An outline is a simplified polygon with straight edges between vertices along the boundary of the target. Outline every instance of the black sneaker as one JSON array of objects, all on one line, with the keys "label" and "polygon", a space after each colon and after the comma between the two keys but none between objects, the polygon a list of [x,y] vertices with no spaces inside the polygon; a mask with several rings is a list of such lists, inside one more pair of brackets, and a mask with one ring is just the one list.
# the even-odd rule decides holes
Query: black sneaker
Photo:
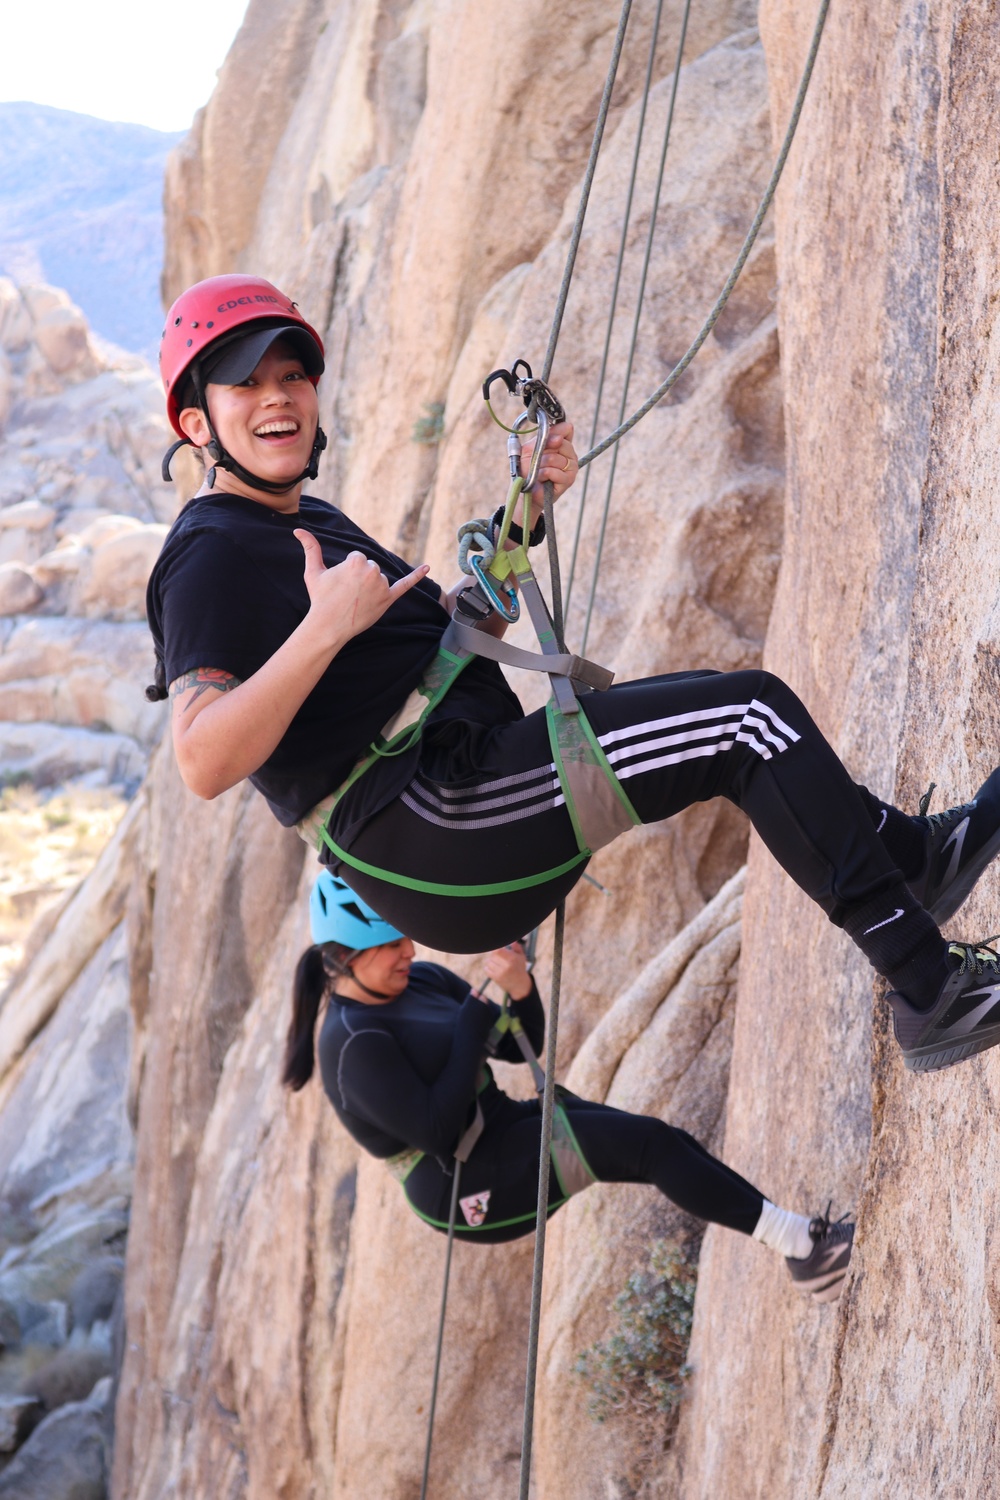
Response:
[{"label": "black sneaker", "polygon": [[814,1246],[806,1258],[786,1257],[786,1264],[797,1289],[819,1303],[833,1302],[839,1298],[851,1257],[855,1225],[843,1219],[833,1223],[829,1221],[829,1204],[827,1213],[810,1221],[809,1232]]},{"label": "black sneaker", "polygon": [[938,924],[946,922],[965,901],[988,864],[1000,853],[1000,771],[999,767],[989,777],[971,801],[938,814],[926,814],[934,783],[921,801],[920,812],[928,826],[928,846],[924,868],[918,878],[908,882],[912,892]]},{"label": "black sneaker", "polygon": [[955,968],[944,983],[935,1004],[927,1011],[917,1011],[901,992],[890,992],[887,997],[893,1010],[894,1031],[908,1069],[919,1072],[940,1070],[1000,1044],[1000,955],[990,947],[951,943],[948,951]]}]

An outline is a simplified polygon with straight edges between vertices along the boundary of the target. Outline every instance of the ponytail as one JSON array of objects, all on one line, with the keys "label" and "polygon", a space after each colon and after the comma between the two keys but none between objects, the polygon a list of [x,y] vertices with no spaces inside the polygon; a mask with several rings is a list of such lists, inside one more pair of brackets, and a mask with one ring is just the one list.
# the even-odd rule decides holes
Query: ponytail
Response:
[{"label": "ponytail", "polygon": [[287,1037],[283,1081],[290,1090],[298,1091],[310,1080],[315,1067],[314,1033],[320,1005],[329,988],[332,975],[347,972],[347,960],[354,956],[356,950],[334,943],[314,945],[304,951],[297,963],[293,984],[292,1015]]},{"label": "ponytail", "polygon": [[299,1091],[308,1081],[314,1072],[314,1033],[319,1007],[328,983],[322,948],[314,945],[307,949],[299,958],[294,976],[292,1017],[287,1038],[283,1082],[290,1090]]},{"label": "ponytail", "polygon": [[168,693],[165,670],[164,657],[157,651],[155,659],[154,676],[154,682],[146,687],[145,696],[148,701],[153,703],[167,699]]}]

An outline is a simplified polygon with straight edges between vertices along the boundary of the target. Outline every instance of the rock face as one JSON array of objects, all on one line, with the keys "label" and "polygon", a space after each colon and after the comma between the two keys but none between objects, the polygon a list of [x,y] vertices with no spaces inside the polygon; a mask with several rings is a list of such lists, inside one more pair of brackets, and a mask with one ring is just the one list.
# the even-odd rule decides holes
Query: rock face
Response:
[{"label": "rock face", "polygon": [[[581,1349],[611,1332],[610,1302],[657,1237],[687,1238],[695,1228],[648,1191],[596,1187],[556,1216],[549,1246],[535,1458],[535,1499],[995,1493],[995,1191],[990,1148],[1000,1066],[988,1057],[937,1079],[904,1075],[863,966],[753,843],[742,893],[745,829],[729,809],[704,806],[602,852],[572,902],[560,1070],[578,1090],[684,1124],[790,1207],[858,1209],[857,1265],[839,1307],[815,1308],[795,1296],[777,1257],[713,1229],[702,1253],[687,1397],[671,1451],[626,1427],[591,1428],[573,1365]],[[629,674],[760,660],[792,681],[856,774],[909,806],[932,776],[956,802],[989,770],[998,729],[991,527],[994,243],[988,68],[997,41],[991,12],[945,1],[881,17],[835,9],[779,203],[777,243],[763,236],[730,308],[683,386],[624,443],[587,652]],[[277,1084],[290,969],[305,940],[310,863],[246,788],[198,805],[161,752],[122,845],[128,900],[105,864],[68,907],[0,1017],[5,1112],[59,1032],[64,1005],[120,945],[125,911],[133,1030],[128,1093],[138,1140],[112,1491],[117,1500],[189,1495],[410,1498],[418,1492],[443,1243],[403,1209],[397,1185],[342,1134],[316,1085],[289,1100]],[[600,4],[533,9],[516,28],[498,7],[357,6],[293,0],[280,19],[255,0],[210,104],[169,170],[167,286],[245,265],[286,284],[323,330],[330,355],[322,409],[332,443],[320,491],[448,580],[455,522],[496,505],[506,464],[476,394],[484,371],[543,348],[614,17]],[[633,390],[640,398],[683,350],[733,260],[786,117],[808,40],[811,6],[764,7],[764,58],[744,5],[716,0],[692,20]],[[516,1476],[530,1244],[457,1249],[431,1483],[441,1500],[510,1495]],[[636,16],[552,380],[587,434],[648,35]],[[15,1262],[37,1268],[0,1310],[64,1339],[78,1275],[68,1250],[102,1239],[115,1224],[112,1169],[58,1231],[18,1208]],[[17,516],[21,550],[0,558],[43,570],[56,597],[85,600],[83,526],[62,561],[37,509]],[[623,302],[635,287],[671,57],[662,43],[653,69],[650,160],[641,167]],[[570,640],[581,638],[604,487],[595,470],[572,589]],[[993,929],[998,884],[991,874],[961,918],[970,937]],[[227,144],[255,111],[244,173],[228,172]],[[442,416],[439,442],[410,440],[428,405]],[[612,422],[619,388],[608,389],[598,430]],[[612,370],[622,370],[625,332],[612,337]],[[67,1256],[39,1265],[36,1241]],[[560,527],[573,538],[578,499]]]},{"label": "rock face", "polygon": [[143,361],[95,342],[80,311],[62,290],[46,286],[17,286],[0,277],[0,756],[3,780],[26,778],[43,787],[86,775],[91,785],[137,786],[163,718],[144,701],[140,687],[148,678],[151,658],[144,613],[145,584],[179,498],[159,475],[160,458],[170,439],[157,381]]},{"label": "rock face", "polygon": [[[132,982],[139,986],[137,1179],[126,1278],[127,1350],[117,1410],[114,1494],[150,1500],[167,1490],[240,1496],[413,1496],[419,1486],[443,1243],[403,1208],[397,1185],[344,1139],[317,1088],[283,1099],[277,1079],[291,965],[306,940],[305,899],[312,868],[251,795],[235,790],[209,807],[192,802],[165,754],[153,773],[148,906],[137,911]],[[246,180],[227,180],[219,167],[234,119],[277,78],[294,76],[318,11],[305,3],[286,9],[275,56],[271,12],[254,4],[211,103],[168,174],[168,297],[188,278],[245,264],[288,284],[323,329],[330,357],[322,401],[332,447],[320,486],[365,526],[452,577],[455,524],[501,499],[506,457],[477,392],[484,372],[523,353],[539,361],[610,43],[613,18],[597,4],[534,15],[534,30],[511,29],[500,12],[410,8],[377,21],[360,6],[331,10],[299,84],[272,109]],[[765,234],[738,302],[685,392],[640,430],[624,452],[588,650],[620,674],[758,662],[781,552],[783,455],[772,245]],[[592,868],[610,896],[587,885],[574,894],[561,1051],[567,1065],[624,984],[667,947],[662,963],[611,1038],[590,1085],[597,1096],[676,1116],[713,1141],[723,1115],[738,945],[736,894],[730,890],[706,926],[700,913],[744,861],[746,832],[730,808],[707,806],[601,853]],[[747,6],[716,3],[692,21],[654,255],[656,274],[633,384],[639,395],[684,347],[734,259],[766,173],[770,145],[764,61]],[[507,1496],[516,1485],[531,1246],[458,1247],[435,1445],[434,1494]],[[629,1465],[627,1432],[609,1450],[571,1373],[579,1339],[601,1336],[622,1277],[646,1262],[650,1236],[692,1230],[648,1191],[604,1189],[558,1220],[548,1274],[552,1316],[570,1323],[547,1347],[537,1470],[540,1493],[560,1496],[566,1443],[579,1443],[578,1493],[600,1495]],[[626,57],[553,381],[583,428],[588,426],[649,35],[640,16]],[[670,5],[656,71],[622,304],[634,297],[681,9]],[[571,630],[580,631],[607,470],[595,473],[582,535]],[[441,442],[413,442],[411,430],[428,402],[444,406]],[[558,61],[560,88],[530,85],[546,48]],[[526,179],[517,142],[536,141],[540,168]],[[617,329],[612,351],[620,371],[626,335]],[[474,1391],[478,1431],[470,1443],[467,1417]],[[663,1454],[650,1452],[643,1471],[655,1479]],[[609,385],[602,426],[621,395]],[[575,501],[561,528],[573,536]]]},{"label": "rock face", "polygon": [[[994,582],[996,307],[988,287],[1000,237],[983,134],[992,106],[981,65],[997,43],[996,15],[988,6],[940,4],[878,15],[834,7],[778,222],[779,303],[790,454],[785,551],[765,659],[801,692],[857,777],[910,809],[933,778],[943,807],[966,799],[996,762],[998,625]],[[858,1208],[857,1264],[841,1307],[802,1313],[779,1295],[773,1265],[737,1266],[738,1249],[710,1230],[702,1263],[693,1351],[697,1371],[682,1469],[684,1495],[995,1494],[997,1305],[995,1129],[1000,1108],[1000,1064],[995,1053],[921,1080],[903,1070],[878,992],[872,1017],[871,971],[752,847],[725,1150],[737,1168],[755,1164],[766,1191]],[[764,6],[762,19],[778,119],[784,118],[812,21],[812,5]],[[994,868],[947,930],[972,940],[996,931],[1000,884]]]}]

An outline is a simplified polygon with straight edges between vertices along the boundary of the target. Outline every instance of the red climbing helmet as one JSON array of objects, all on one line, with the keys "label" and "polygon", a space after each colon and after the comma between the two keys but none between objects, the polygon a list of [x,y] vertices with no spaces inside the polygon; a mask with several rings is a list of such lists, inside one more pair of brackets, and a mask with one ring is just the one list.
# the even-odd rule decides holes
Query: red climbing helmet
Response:
[{"label": "red climbing helmet", "polygon": [[227,274],[204,279],[182,293],[169,309],[161,340],[159,362],[167,400],[167,412],[171,425],[180,438],[178,393],[192,364],[220,339],[227,339],[240,330],[249,331],[248,325],[258,324],[289,332],[302,356],[307,376],[316,386],[324,366],[324,347],[318,332],[303,318],[295,303],[266,279],[243,274]]}]

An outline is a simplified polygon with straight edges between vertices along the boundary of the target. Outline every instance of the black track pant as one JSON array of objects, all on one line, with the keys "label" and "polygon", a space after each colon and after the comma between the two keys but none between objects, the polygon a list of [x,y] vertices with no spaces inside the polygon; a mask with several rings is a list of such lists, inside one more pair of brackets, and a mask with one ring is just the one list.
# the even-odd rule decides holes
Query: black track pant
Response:
[{"label": "black track pant", "polygon": [[[705,1150],[691,1135],[654,1118],[627,1113],[563,1093],[563,1102],[574,1133],[591,1171],[601,1181],[652,1184],[681,1208],[699,1218],[751,1234],[759,1220],[764,1198],[755,1187]],[[471,1226],[462,1210],[457,1215],[456,1232],[469,1240],[496,1243],[518,1238],[535,1229],[541,1115],[540,1102],[504,1099],[461,1171],[460,1196],[476,1214],[470,1200],[486,1198],[483,1224]],[[406,1181],[405,1191],[411,1206],[437,1229],[447,1229],[454,1161],[444,1166],[434,1157],[423,1157]],[[550,1176],[549,1213],[565,1203],[554,1169]]]},{"label": "black track pant", "polygon": [[[849,912],[900,881],[900,873],[880,841],[865,799],[794,693],[779,679],[761,669],[731,673],[689,673],[639,680],[580,700],[609,760],[643,824],[668,818],[693,803],[723,795],[744,810],[780,865],[841,926]],[[574,859],[577,847],[552,760],[543,711],[485,732],[476,744],[475,764],[446,780],[436,778],[433,742],[408,788],[356,835],[349,852],[373,867],[458,888],[537,876]],[[560,875],[514,892],[488,896],[423,894],[341,865],[344,877],[385,919],[420,942],[446,952],[481,952],[506,943],[537,926],[581,877],[582,863]]]}]

